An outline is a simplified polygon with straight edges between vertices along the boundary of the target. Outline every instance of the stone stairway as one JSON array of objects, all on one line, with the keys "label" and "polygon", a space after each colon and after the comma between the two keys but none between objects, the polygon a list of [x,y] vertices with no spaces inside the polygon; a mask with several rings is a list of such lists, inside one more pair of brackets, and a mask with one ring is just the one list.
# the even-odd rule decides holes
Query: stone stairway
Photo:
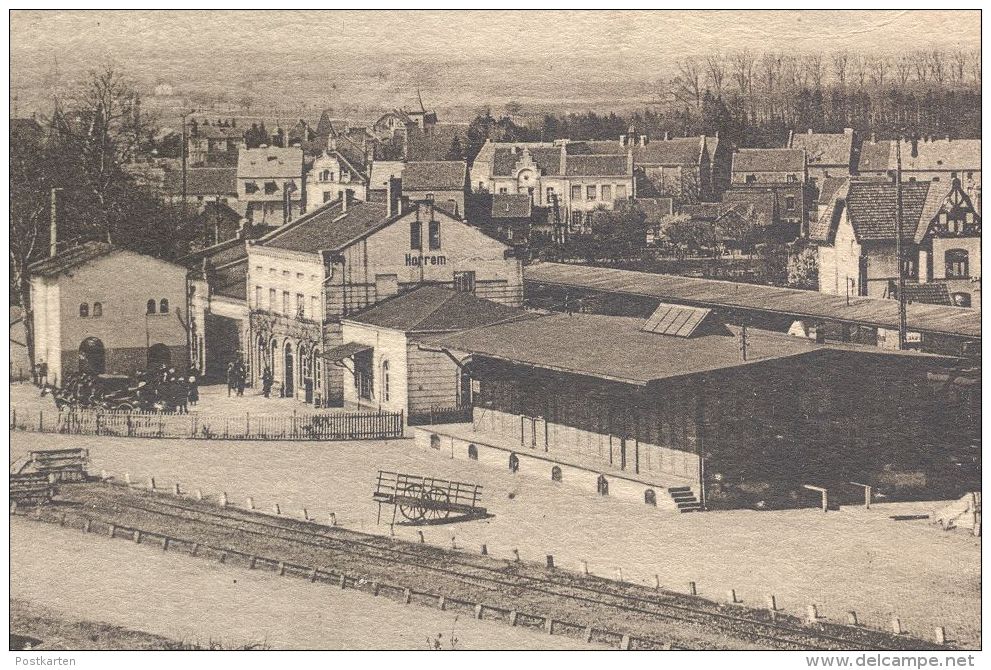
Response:
[{"label": "stone stairway", "polygon": [[701,511],[701,504],[692,490],[690,486],[678,486],[676,487],[669,487],[667,490],[668,494],[675,504],[679,512],[683,513]]}]

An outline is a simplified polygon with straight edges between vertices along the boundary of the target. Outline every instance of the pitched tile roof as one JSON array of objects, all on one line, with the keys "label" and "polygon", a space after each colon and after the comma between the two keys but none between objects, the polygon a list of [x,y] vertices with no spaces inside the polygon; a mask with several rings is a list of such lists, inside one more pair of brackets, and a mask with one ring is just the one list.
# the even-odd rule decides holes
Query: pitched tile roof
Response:
[{"label": "pitched tile roof", "polygon": [[805,152],[800,149],[739,149],[733,154],[732,167],[732,172],[802,172],[805,168]]},{"label": "pitched tile roof", "polygon": [[526,194],[510,194],[493,194],[492,198],[491,215],[492,219],[515,218],[530,218],[532,214],[532,201],[530,195]]},{"label": "pitched tile roof", "polygon": [[513,319],[530,319],[536,316],[523,310],[480,298],[472,294],[455,291],[435,285],[426,285],[383,301],[363,311],[348,317],[349,321],[407,332],[431,333],[459,331]]},{"label": "pitched tile roof", "polygon": [[372,162],[370,169],[369,188],[375,190],[385,190],[387,181],[391,178],[398,177],[402,177],[405,169],[405,163],[401,161],[386,161],[378,160]]},{"label": "pitched tile roof", "polygon": [[322,250],[340,250],[367,233],[383,226],[398,217],[388,218],[386,204],[358,201],[349,203],[346,213],[342,210],[342,201],[333,201],[266,235],[255,243],[259,245],[297,251],[316,253]]},{"label": "pitched tile roof", "polygon": [[29,268],[31,275],[50,276],[55,276],[66,272],[100,257],[120,252],[120,249],[104,242],[90,241],[65,250],[52,257],[33,263]]},{"label": "pitched tile roof", "polygon": [[818,184],[819,191],[817,199],[817,204],[826,204],[830,202],[837,191],[842,187],[845,182],[849,181],[849,177],[824,177]]},{"label": "pitched tile roof", "polygon": [[[846,197],[847,214],[858,241],[877,241],[894,240],[896,228],[896,189],[894,184],[886,182],[852,181]],[[928,224],[937,213],[939,206],[946,194],[929,182],[910,182],[902,184],[903,239],[914,240],[921,226],[923,235]]]},{"label": "pitched tile roof", "polygon": [[190,134],[194,137],[210,139],[227,139],[239,141],[244,139],[245,128],[239,127],[226,127],[211,125],[200,124],[196,127],[195,134],[191,129]]},{"label": "pitched tile roof", "polygon": [[467,164],[462,161],[412,161],[406,163],[402,176],[403,191],[453,191],[462,190],[466,187],[467,171]]},{"label": "pitched tile roof", "polygon": [[869,172],[883,172],[894,168],[894,159],[889,159],[892,154],[892,142],[887,140],[880,141],[864,141],[861,146],[858,164],[858,172],[862,173]]},{"label": "pitched tile roof", "polygon": [[940,305],[946,305],[950,306],[953,305],[948,287],[945,283],[937,282],[918,283],[914,282],[905,284],[905,298],[908,303],[916,303]]},{"label": "pitched tile roof", "polygon": [[209,265],[216,268],[243,260],[247,258],[247,254],[244,239],[230,239],[199,250],[178,259],[178,263],[190,268],[198,268],[202,266],[202,261],[206,260]]},{"label": "pitched tile roof", "polygon": [[446,160],[456,137],[459,139],[462,149],[466,148],[467,124],[444,123],[431,126],[427,132],[421,131],[417,126],[411,134],[406,159],[412,161],[441,161]]},{"label": "pitched tile roof", "polygon": [[[220,168],[204,167],[204,168],[187,168],[187,195],[192,197],[201,196],[215,196],[220,195],[237,197],[237,168]],[[165,173],[163,188],[165,192],[176,195],[182,194],[182,171],[170,171]]]},{"label": "pitched tile roof", "polygon": [[687,137],[664,140],[653,140],[642,146],[633,146],[634,163],[638,165],[696,165],[700,163],[703,137]]},{"label": "pitched tile roof", "polygon": [[303,153],[301,148],[295,147],[286,148],[278,147],[267,147],[252,149],[241,149],[238,153],[238,159],[237,174],[238,178],[301,178],[303,169]]},{"label": "pitched tile roof", "polygon": [[833,193],[826,207],[820,216],[809,223],[809,236],[811,240],[821,242],[832,243],[839,222],[846,204],[846,200],[851,180],[842,180],[838,187]]},{"label": "pitched tile roof", "polygon": [[627,155],[580,155],[576,156],[566,155],[565,166],[565,175],[570,176],[629,176],[631,172]]},{"label": "pitched tile roof", "polygon": [[738,211],[755,222],[758,227],[767,228],[775,224],[775,194],[771,192],[752,190],[730,190],[723,193],[723,202],[738,206]]},{"label": "pitched tile roof", "polygon": [[789,149],[805,149],[807,161],[809,166],[823,165],[850,166],[853,154],[853,130],[848,128],[848,132],[838,133],[817,133],[809,132],[792,134]]}]

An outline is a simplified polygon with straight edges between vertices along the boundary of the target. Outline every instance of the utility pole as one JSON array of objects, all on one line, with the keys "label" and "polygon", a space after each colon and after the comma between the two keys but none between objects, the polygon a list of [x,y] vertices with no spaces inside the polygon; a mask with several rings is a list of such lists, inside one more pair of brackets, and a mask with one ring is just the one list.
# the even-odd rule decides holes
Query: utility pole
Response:
[{"label": "utility pole", "polygon": [[59,187],[51,188],[50,199],[50,240],[49,253],[50,257],[54,257],[57,253],[57,216],[58,192],[63,189]]},{"label": "utility pole", "polygon": [[896,166],[895,179],[896,201],[895,223],[896,249],[896,263],[898,275],[899,330],[898,337],[898,350],[906,350],[907,334],[907,323],[903,250],[903,243],[902,238],[903,226],[902,180],[901,137],[896,140]]},{"label": "utility pole", "polygon": [[742,357],[742,361],[746,362],[748,358],[748,341],[747,328],[746,324],[743,324],[741,332],[741,339],[740,348]]}]

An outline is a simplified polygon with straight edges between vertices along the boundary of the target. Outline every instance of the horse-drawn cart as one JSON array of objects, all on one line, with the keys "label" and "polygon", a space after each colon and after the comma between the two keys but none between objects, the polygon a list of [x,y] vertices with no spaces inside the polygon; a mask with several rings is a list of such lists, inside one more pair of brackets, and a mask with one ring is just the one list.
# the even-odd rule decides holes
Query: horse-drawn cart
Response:
[{"label": "horse-drawn cart", "polygon": [[383,471],[379,471],[377,486],[372,498],[379,503],[379,521],[381,517],[382,505],[393,505],[393,524],[397,511],[410,522],[419,524],[442,523],[453,514],[469,518],[483,517],[487,515],[486,509],[478,505],[481,501],[482,486],[468,483]]}]

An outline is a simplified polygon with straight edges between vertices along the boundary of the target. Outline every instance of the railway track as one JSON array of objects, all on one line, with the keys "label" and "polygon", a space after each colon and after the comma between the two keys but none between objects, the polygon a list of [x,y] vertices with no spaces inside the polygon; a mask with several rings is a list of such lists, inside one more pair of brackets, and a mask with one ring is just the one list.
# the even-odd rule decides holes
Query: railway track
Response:
[{"label": "railway track", "polygon": [[882,646],[898,649],[938,648],[926,642],[866,629],[831,625],[807,626],[791,617],[776,615],[769,620],[758,618],[758,612],[735,606],[730,611],[709,601],[664,591],[649,592],[641,587],[560,571],[544,571],[536,575],[524,564],[512,563],[493,567],[494,559],[473,559],[468,555],[320,526],[311,522],[269,518],[256,512],[234,508],[209,508],[208,503],[178,502],[155,494],[130,494],[113,497],[112,506],[159,518],[180,527],[203,527],[225,535],[232,540],[239,535],[277,541],[321,551],[332,561],[337,560],[359,570],[367,570],[375,566],[387,573],[397,565],[425,576],[442,577],[444,581],[508,597],[535,594],[588,608],[599,608],[648,621],[662,621],[690,629],[719,632],[725,635],[777,649],[804,650],[874,650]]}]

